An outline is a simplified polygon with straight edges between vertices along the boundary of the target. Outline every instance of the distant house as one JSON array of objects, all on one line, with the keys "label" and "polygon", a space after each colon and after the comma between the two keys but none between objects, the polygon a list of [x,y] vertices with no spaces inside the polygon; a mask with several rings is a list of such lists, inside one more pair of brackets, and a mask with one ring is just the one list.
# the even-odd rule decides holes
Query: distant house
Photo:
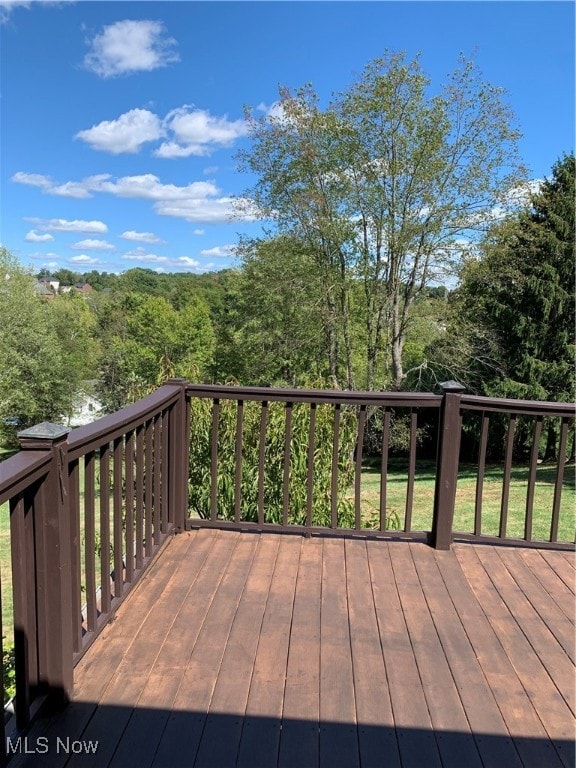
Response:
[{"label": "distant house", "polygon": [[69,426],[74,427],[80,426],[91,423],[102,415],[102,404],[96,397],[93,392],[95,382],[86,382],[88,390],[79,397],[74,406],[73,412],[69,418]]},{"label": "distant house", "polygon": [[50,289],[55,293],[58,293],[60,285],[60,281],[55,277],[50,274],[47,274],[38,281],[45,286]]},{"label": "distant house", "polygon": [[80,292],[85,293],[91,292],[93,290],[92,286],[88,283],[84,282],[79,282],[74,285],[74,289]]},{"label": "distant house", "polygon": [[48,299],[53,298],[55,294],[48,284],[42,281],[35,280],[33,287],[36,293],[42,298]]}]

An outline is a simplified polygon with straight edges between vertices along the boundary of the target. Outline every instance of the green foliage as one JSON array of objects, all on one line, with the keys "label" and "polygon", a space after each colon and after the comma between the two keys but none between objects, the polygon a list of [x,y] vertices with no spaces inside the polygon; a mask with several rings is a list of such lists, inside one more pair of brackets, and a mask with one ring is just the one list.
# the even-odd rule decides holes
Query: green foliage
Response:
[{"label": "green foliage", "polygon": [[574,289],[574,212],[575,204],[574,157],[565,157],[554,166],[552,176],[532,198],[530,207],[510,219],[495,225],[484,240],[480,259],[468,261],[462,272],[461,284],[451,297],[453,310],[449,321],[444,348],[428,350],[445,368],[453,366],[459,379],[472,391],[487,395],[544,400],[571,401],[575,398],[574,361],[575,294]]},{"label": "green foliage", "polygon": [[320,278],[312,255],[300,241],[287,237],[278,237],[273,240],[244,243],[242,250],[243,268],[230,283],[225,305],[228,314],[222,317],[225,324],[218,348],[218,377],[239,379],[245,384],[294,384],[304,378],[327,373],[321,367],[325,358],[325,313],[321,298]]},{"label": "green foliage", "polygon": [[102,336],[103,354],[99,392],[105,409],[111,411],[116,410],[139,396],[142,391],[157,383],[159,369],[169,367],[176,376],[184,374],[193,364],[201,371],[207,369],[212,360],[215,341],[209,310],[203,299],[194,295],[190,295],[179,311],[164,297],[130,293],[104,299],[95,306]]},{"label": "green foliage", "polygon": [[95,369],[96,356],[91,316],[81,297],[55,297],[48,300],[41,298],[34,289],[35,281],[5,249],[0,249],[0,391],[0,428],[4,441],[13,443],[16,429],[6,424],[6,419],[15,420],[19,429],[43,421],[60,421],[70,415],[85,378]]},{"label": "green foliage", "polygon": [[[575,248],[575,169],[573,156],[565,156],[554,165],[551,176],[531,198],[525,209],[493,226],[483,241],[479,258],[469,260],[463,268],[459,288],[450,295],[445,333],[436,338],[425,350],[426,370],[418,372],[419,381],[412,379],[411,383],[425,390],[433,388],[437,381],[453,378],[462,382],[470,392],[489,396],[570,402],[576,398],[574,329],[575,322],[574,260]],[[554,420],[544,422],[542,454],[545,459],[555,457],[557,450],[558,422]],[[531,442],[532,424],[520,420],[516,428],[515,451],[518,457],[525,456]],[[502,454],[507,423],[494,418],[489,448],[495,456]]]},{"label": "green foliage", "polygon": [[[211,470],[212,400],[193,397],[191,405],[191,422],[189,500],[192,513],[202,518],[210,517]],[[264,505],[265,522],[282,523],[285,431],[285,411],[283,403],[269,403],[267,415],[265,449]],[[310,405],[296,403],[292,409],[292,439],[290,445],[289,495],[289,523],[306,524],[308,448],[310,424]],[[313,525],[330,525],[332,454],[334,420],[332,407],[319,405],[316,409],[314,470]],[[237,422],[237,406],[235,401],[221,400],[220,404],[218,444],[217,506],[219,519],[234,520],[235,479],[235,446]],[[242,521],[258,521],[258,474],[262,404],[255,402],[245,402],[244,407],[242,443],[241,496]],[[357,423],[355,410],[343,407],[340,421],[338,468],[338,525],[350,528],[354,519],[352,503],[346,492],[355,472],[353,461]]]},{"label": "green foliage", "polygon": [[323,366],[335,386],[355,387],[357,380],[370,389],[391,384],[397,389],[405,378],[402,355],[414,303],[430,283],[453,270],[465,249],[461,242],[475,238],[477,228],[484,226],[509,187],[523,172],[517,158],[516,143],[519,135],[512,124],[512,114],[504,102],[502,90],[483,82],[474,64],[463,60],[453,76],[432,96],[429,81],[417,60],[408,62],[401,53],[371,61],[355,84],[323,109],[312,87],[280,91],[280,111],[273,117],[250,118],[252,146],[241,155],[242,168],[256,175],[257,182],[247,195],[277,226],[277,231],[301,242],[302,248],[312,257],[319,290],[305,308],[322,307],[325,337]]},{"label": "green foliage", "polygon": [[2,660],[3,670],[4,700],[4,705],[15,695],[16,691],[15,651],[14,649],[14,645],[6,642],[6,637],[3,635],[3,662]]}]

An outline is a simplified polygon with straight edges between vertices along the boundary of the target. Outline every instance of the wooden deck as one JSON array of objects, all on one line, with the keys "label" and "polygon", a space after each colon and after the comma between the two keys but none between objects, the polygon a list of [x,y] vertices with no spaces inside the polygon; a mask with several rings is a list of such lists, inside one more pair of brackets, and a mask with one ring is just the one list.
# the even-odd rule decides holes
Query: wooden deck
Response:
[{"label": "wooden deck", "polygon": [[[202,530],[174,537],[76,668],[75,701],[60,715],[37,722],[9,765],[87,768],[189,768],[203,766],[367,768],[419,766],[573,768],[575,686],[574,663],[574,554],[562,552],[457,543],[450,552],[436,551],[421,543]],[[95,753],[85,753],[89,742],[99,742]]]}]

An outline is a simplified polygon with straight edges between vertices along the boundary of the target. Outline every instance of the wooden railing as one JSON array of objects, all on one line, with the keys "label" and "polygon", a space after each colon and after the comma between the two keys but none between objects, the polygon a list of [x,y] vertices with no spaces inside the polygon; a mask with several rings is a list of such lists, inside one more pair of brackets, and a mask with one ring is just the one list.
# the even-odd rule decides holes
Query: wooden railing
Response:
[{"label": "wooden railing", "polygon": [[[548,546],[573,546],[573,542],[558,542],[558,527],[569,426],[574,423],[574,406],[569,404],[487,398],[465,395],[457,381],[441,384],[441,394],[257,388],[214,385],[188,385],[187,396],[192,403],[192,440],[205,439],[200,455],[204,471],[200,473],[204,503],[193,504],[187,527],[229,527],[264,530],[290,530],[294,532],[357,535],[391,538],[422,535],[437,549],[447,549],[456,534],[460,538],[543,544],[543,535],[533,537],[532,517],[543,422],[556,423],[557,441],[554,494],[549,515]],[[469,530],[454,529],[454,512],[460,465],[460,447],[463,425],[472,413],[481,419],[477,457],[474,523]],[[498,531],[484,531],[482,511],[488,437],[492,419],[501,425],[503,415],[507,420]],[[522,537],[507,532],[508,508],[515,428],[519,418],[532,433]],[[403,424],[406,444],[402,452],[406,479],[403,509],[392,522],[387,510],[392,428],[397,423]],[[365,459],[364,438],[369,422],[379,419],[377,464],[379,500],[377,515],[366,516],[362,496],[362,473]],[[435,462],[433,487],[429,490],[430,527],[423,528],[413,520],[414,494],[420,480],[418,458],[421,427],[428,430],[428,463]],[[339,441],[344,413],[353,421],[353,440],[349,450],[353,472],[344,489],[339,486]],[[204,435],[195,434],[194,401],[208,402],[211,412],[201,411]],[[308,408],[304,423],[301,418],[299,435],[293,434],[296,408]],[[319,440],[329,441],[331,456],[318,457]],[[266,499],[266,492],[274,483],[282,488],[275,501]],[[274,418],[273,435],[269,423],[273,407],[282,407],[284,416]],[[316,476],[320,465],[325,482],[317,497]],[[326,409],[322,428],[317,435],[320,409]],[[351,508],[348,517],[340,512],[346,501]],[[252,407],[251,427],[246,428],[248,408]],[[300,461],[292,460],[298,448]],[[294,488],[294,475],[301,486]],[[192,487],[191,498],[199,496]],[[192,480],[197,466],[191,466]]]},{"label": "wooden railing", "polygon": [[72,692],[73,668],[150,563],[167,537],[184,526],[186,477],[187,469],[187,445],[185,441],[186,403],[183,385],[176,383],[162,387],[147,398],[97,422],[71,431],[56,425],[42,424],[20,433],[21,452],[0,464],[0,503],[9,502],[12,558],[13,625],[15,676],[14,718],[10,726],[21,730],[28,725],[35,700],[57,707],[65,703]]},{"label": "wooden railing", "polygon": [[[531,543],[534,496],[543,428],[557,423],[557,458],[547,546],[575,547],[573,543],[557,541],[568,436],[574,417],[573,405],[492,399],[467,396],[456,382],[445,383],[440,394],[279,389],[192,384],[174,379],[140,402],[71,432],[57,425],[39,425],[20,434],[21,452],[0,464],[0,504],[9,503],[16,695],[10,727],[25,728],[39,700],[62,706],[72,692],[73,668],[172,533],[200,526],[234,527],[331,535],[426,538],[435,548],[448,549],[454,537],[492,540],[484,531],[483,498],[489,430],[494,419],[505,436],[500,517],[496,538],[509,543]],[[474,523],[470,530],[454,531],[453,521],[458,480],[460,439],[469,418],[479,420]],[[513,465],[513,440],[521,419],[523,430],[532,429],[522,537],[509,537],[508,499]],[[427,531],[413,524],[414,493],[419,481],[419,455],[424,428],[436,467],[430,492],[431,524]],[[391,530],[388,503],[393,430],[400,424],[404,430],[405,496],[398,524]],[[376,462],[378,488],[376,513],[368,519],[363,508],[362,490],[366,430],[378,420]]]}]

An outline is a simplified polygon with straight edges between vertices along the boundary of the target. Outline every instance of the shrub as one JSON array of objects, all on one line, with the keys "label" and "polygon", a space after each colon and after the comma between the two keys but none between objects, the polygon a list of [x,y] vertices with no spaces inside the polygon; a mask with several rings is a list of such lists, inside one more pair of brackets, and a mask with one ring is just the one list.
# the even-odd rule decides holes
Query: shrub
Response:
[{"label": "shrub", "polygon": [[[211,443],[213,400],[204,398],[192,398],[189,488],[189,502],[192,513],[201,518],[209,518],[211,491]],[[266,523],[282,523],[285,437],[285,403],[268,403],[266,422],[263,504]],[[312,516],[313,525],[330,525],[331,513],[332,452],[334,433],[334,407],[327,405],[317,405],[316,410],[314,449],[314,482]],[[311,407],[307,404],[293,404],[292,409],[292,436],[290,446],[289,492],[289,523],[306,524],[306,514],[308,466],[308,450]],[[218,424],[217,515],[220,520],[234,519],[235,465],[235,450],[238,406],[236,400],[221,400]],[[247,401],[244,406],[242,441],[241,488],[241,516],[243,521],[258,521],[258,473],[262,403]],[[342,406],[339,437],[337,495],[338,526],[351,527],[354,518],[352,501],[344,496],[353,478],[357,419],[355,409]]]}]

